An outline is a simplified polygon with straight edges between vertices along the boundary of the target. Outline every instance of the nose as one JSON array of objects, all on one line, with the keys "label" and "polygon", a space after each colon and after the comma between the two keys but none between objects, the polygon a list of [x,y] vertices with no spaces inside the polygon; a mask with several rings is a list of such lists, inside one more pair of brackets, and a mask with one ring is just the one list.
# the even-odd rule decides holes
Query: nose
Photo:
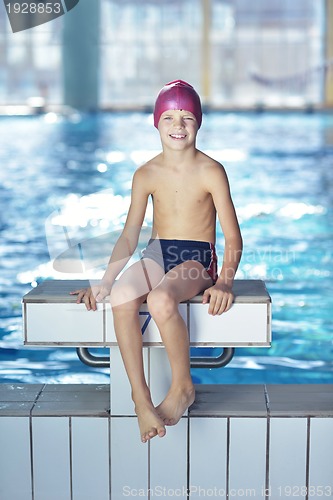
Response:
[{"label": "nose", "polygon": [[182,116],[180,116],[175,118],[175,126],[178,127],[182,128],[184,125],[184,121]]}]

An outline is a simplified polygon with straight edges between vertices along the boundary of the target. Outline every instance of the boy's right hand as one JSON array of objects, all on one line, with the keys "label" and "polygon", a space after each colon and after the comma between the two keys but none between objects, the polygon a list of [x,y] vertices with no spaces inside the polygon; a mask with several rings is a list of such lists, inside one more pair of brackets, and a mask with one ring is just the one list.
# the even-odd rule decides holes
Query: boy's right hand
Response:
[{"label": "boy's right hand", "polygon": [[85,303],[86,307],[88,311],[92,310],[96,312],[97,308],[96,302],[101,302],[110,294],[112,286],[102,284],[86,288],[80,289],[70,292],[70,295],[78,295],[76,303],[78,304],[82,302]]}]

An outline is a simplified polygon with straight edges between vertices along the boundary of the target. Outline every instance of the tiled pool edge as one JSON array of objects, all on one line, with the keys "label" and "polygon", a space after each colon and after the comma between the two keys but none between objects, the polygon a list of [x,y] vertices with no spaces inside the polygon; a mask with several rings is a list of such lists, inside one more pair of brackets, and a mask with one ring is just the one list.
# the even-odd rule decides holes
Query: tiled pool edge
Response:
[{"label": "tiled pool edge", "polygon": [[[196,386],[196,400],[189,410],[189,417],[238,417],[323,417],[333,418],[333,384],[290,384],[286,385],[278,384],[250,384],[246,385],[218,384],[201,384]],[[0,417],[7,416],[41,416],[45,415],[73,416],[110,417],[110,401],[109,384],[0,384]]]},{"label": "tiled pool edge", "polygon": [[112,416],[109,412],[109,385],[30,385],[0,384],[0,497],[6,500],[28,500],[79,499],[83,490],[97,500],[117,500],[131,493],[126,487],[148,499],[151,492],[164,485],[172,492],[186,492],[180,498],[191,492],[191,498],[199,498],[215,491],[220,498],[245,495],[245,491],[255,493],[257,498],[283,498],[291,491],[298,492],[298,497],[308,499],[326,488],[325,498],[333,498],[333,385],[198,385],[196,400],[189,411],[188,417],[183,417],[177,426],[168,428],[165,439],[154,439],[149,446],[140,443],[136,418],[132,416]]}]

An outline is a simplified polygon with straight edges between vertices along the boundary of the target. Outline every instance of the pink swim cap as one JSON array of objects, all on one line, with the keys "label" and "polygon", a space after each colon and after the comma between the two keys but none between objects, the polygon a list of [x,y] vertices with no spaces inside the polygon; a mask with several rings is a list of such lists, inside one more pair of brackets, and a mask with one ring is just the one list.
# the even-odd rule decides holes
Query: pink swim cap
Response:
[{"label": "pink swim cap", "polygon": [[158,124],[162,113],[168,110],[182,110],[191,112],[195,117],[198,124],[198,128],[200,128],[202,120],[202,113],[200,97],[192,86],[186,82],[181,80],[176,80],[166,84],[160,91],[156,100],[154,111],[154,126],[158,129]]}]

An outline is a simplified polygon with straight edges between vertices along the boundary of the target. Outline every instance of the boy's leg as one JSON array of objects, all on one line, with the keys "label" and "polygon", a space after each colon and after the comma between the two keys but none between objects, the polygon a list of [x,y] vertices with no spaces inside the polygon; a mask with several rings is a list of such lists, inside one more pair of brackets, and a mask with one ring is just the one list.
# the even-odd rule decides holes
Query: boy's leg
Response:
[{"label": "boy's leg", "polygon": [[179,312],[178,306],[180,302],[191,298],[212,285],[212,280],[202,265],[195,261],[187,261],[177,266],[166,274],[162,281],[148,294],[147,301],[149,310],[158,327],[169,358],[172,375],[172,382],[167,396],[157,408],[159,414],[167,426],[176,424],[187,408],[193,403],[195,394],[190,372],[189,345],[189,339],[187,327]]},{"label": "boy's leg", "polygon": [[138,313],[141,305],[152,287],[157,285],[165,273],[158,264],[151,260],[145,259],[145,269],[141,260],[126,270],[112,288],[110,300],[113,312],[114,324],[117,340],[132,390],[132,396],[139,422],[141,437],[143,443],[156,435],[164,436],[165,428],[152,403],[149,389],[145,379],[142,352],[142,336]]}]

